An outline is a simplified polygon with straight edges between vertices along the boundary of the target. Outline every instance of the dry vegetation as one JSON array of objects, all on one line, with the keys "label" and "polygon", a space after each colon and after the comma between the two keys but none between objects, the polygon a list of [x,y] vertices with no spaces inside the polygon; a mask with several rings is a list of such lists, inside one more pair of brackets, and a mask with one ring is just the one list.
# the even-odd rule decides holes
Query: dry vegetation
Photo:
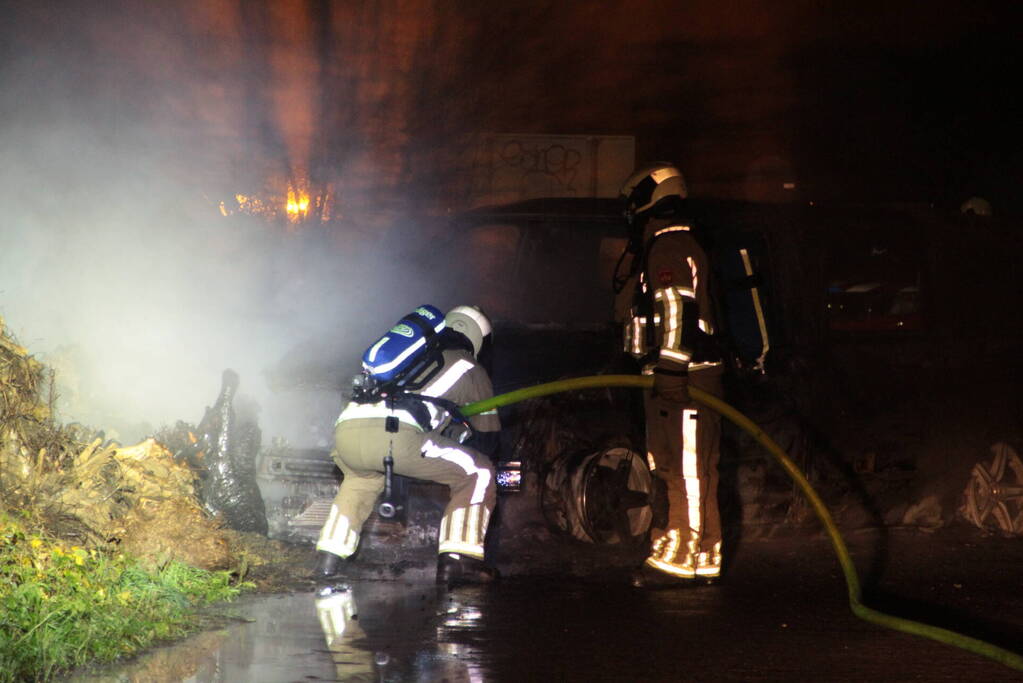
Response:
[{"label": "dry vegetation", "polygon": [[5,635],[0,640],[0,681],[49,680],[81,666],[127,656],[164,639],[180,636],[202,626],[194,607],[231,598],[244,588],[278,589],[287,579],[301,552],[255,533],[241,533],[227,528],[219,517],[210,517],[201,503],[202,451],[180,447],[195,428],[181,423],[139,443],[127,446],[104,438],[102,433],[79,424],[63,425],[54,418],[54,374],[8,334],[0,317],[0,621]]},{"label": "dry vegetation", "polygon": [[[227,529],[219,519],[208,516],[198,498],[201,467],[176,455],[156,437],[128,446],[104,438],[102,433],[78,424],[62,425],[53,418],[54,380],[52,372],[15,341],[0,318],[0,508],[19,513],[31,527],[79,546],[123,552],[156,562],[178,560],[202,569],[230,569],[242,572],[267,562],[267,556],[284,551],[265,539]],[[179,423],[177,429],[162,432],[170,438],[182,430]]]}]

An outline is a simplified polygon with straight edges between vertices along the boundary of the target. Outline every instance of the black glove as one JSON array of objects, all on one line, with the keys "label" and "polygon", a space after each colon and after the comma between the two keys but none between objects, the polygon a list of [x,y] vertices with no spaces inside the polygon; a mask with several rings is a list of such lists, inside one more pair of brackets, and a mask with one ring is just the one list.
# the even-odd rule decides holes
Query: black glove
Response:
[{"label": "black glove", "polygon": [[472,438],[474,432],[468,424],[452,420],[441,432],[441,436],[455,441],[461,444],[465,443]]},{"label": "black glove", "polygon": [[500,444],[500,431],[490,431],[486,432],[480,431],[474,431],[473,436],[466,444],[471,447],[494,460],[496,457]]}]

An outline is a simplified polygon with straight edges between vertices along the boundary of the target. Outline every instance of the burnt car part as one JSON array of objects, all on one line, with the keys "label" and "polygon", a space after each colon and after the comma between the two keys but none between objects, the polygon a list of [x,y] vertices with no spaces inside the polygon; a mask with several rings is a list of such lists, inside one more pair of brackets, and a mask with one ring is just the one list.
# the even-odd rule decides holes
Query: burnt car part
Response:
[{"label": "burnt car part", "polygon": [[341,473],[328,451],[321,449],[303,449],[291,448],[276,439],[269,449],[265,450],[260,459],[257,471],[257,480],[265,500],[269,533],[270,538],[299,542],[314,541],[328,518],[331,504],[336,494]]},{"label": "burnt car part", "polygon": [[227,525],[233,529],[267,534],[268,528],[264,503],[256,481],[256,461],[261,439],[260,430],[254,422],[236,419],[234,402],[240,379],[235,371],[226,368],[222,375],[222,385],[217,400],[206,412],[198,427],[197,447],[202,451],[202,503],[209,513],[222,515]]},{"label": "burnt car part", "polygon": [[653,517],[654,482],[646,463],[641,455],[627,448],[619,447],[592,453],[582,452],[556,461],[542,477],[541,509],[549,525],[581,541],[609,545],[637,545],[646,541]]},{"label": "burnt car part", "polygon": [[1013,447],[1000,441],[991,447],[993,458],[989,463],[975,463],[963,497],[963,502],[960,512],[970,522],[981,528],[994,529],[1009,535],[1023,535],[1023,462]]}]

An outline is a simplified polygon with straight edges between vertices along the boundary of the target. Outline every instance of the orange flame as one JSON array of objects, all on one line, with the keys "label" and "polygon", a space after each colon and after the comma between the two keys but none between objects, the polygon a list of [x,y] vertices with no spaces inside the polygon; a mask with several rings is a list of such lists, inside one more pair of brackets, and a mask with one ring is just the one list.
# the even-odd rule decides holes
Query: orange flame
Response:
[{"label": "orange flame", "polygon": [[335,201],[332,189],[329,185],[324,186],[319,193],[310,193],[305,182],[288,182],[286,191],[277,194],[271,190],[261,196],[235,194],[232,200],[221,201],[217,206],[220,213],[226,217],[236,213],[258,216],[273,220],[282,218],[292,225],[288,230],[297,229],[298,225],[311,221],[327,222],[331,220]]},{"label": "orange flame", "polygon": [[308,216],[310,204],[310,197],[308,193],[302,189],[297,190],[290,186],[287,194],[286,211],[288,220],[295,223],[305,219]]}]

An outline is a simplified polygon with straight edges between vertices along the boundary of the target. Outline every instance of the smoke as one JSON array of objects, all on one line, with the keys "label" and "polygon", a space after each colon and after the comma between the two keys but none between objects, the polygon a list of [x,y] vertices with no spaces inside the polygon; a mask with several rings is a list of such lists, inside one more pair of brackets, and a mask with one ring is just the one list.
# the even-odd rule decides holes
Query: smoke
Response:
[{"label": "smoke", "polygon": [[261,421],[267,434],[300,438],[303,424],[279,424],[279,416],[266,413],[275,398],[268,390],[265,372],[290,349],[306,339],[331,334],[331,293],[351,289],[355,269],[345,269],[345,254],[310,254],[305,239],[287,235],[279,224],[245,216],[225,219],[190,186],[176,183],[159,154],[144,159],[96,141],[90,128],[64,122],[6,127],[0,136],[0,150],[6,162],[0,181],[0,200],[5,209],[0,255],[0,312],[22,341],[57,369],[63,417],[115,430],[128,440],[176,419],[197,422],[217,394],[221,370],[230,366],[242,375],[242,390],[265,407]]},{"label": "smoke", "polygon": [[[395,278],[395,249],[349,226],[314,222],[288,230],[282,219],[221,214],[219,203],[304,163],[294,154],[308,156],[313,120],[307,108],[322,95],[313,92],[315,72],[284,78],[279,92],[256,56],[283,54],[280,42],[266,50],[243,29],[240,3],[226,1],[164,7],[162,3],[77,3],[74,12],[27,6],[15,11],[0,44],[9,45],[0,75],[0,203],[0,315],[22,343],[57,370],[60,417],[116,432],[124,441],[139,438],[179,419],[196,423],[217,395],[224,367],[240,373],[243,404],[258,405],[264,440],[279,435],[298,445],[325,445],[340,403],[344,377],[356,370],[362,349],[406,311],[427,301],[444,306],[436,281],[420,287],[414,263]],[[287,96],[298,89],[304,110],[284,117]],[[304,140],[300,149],[281,149],[295,135]]]}]

